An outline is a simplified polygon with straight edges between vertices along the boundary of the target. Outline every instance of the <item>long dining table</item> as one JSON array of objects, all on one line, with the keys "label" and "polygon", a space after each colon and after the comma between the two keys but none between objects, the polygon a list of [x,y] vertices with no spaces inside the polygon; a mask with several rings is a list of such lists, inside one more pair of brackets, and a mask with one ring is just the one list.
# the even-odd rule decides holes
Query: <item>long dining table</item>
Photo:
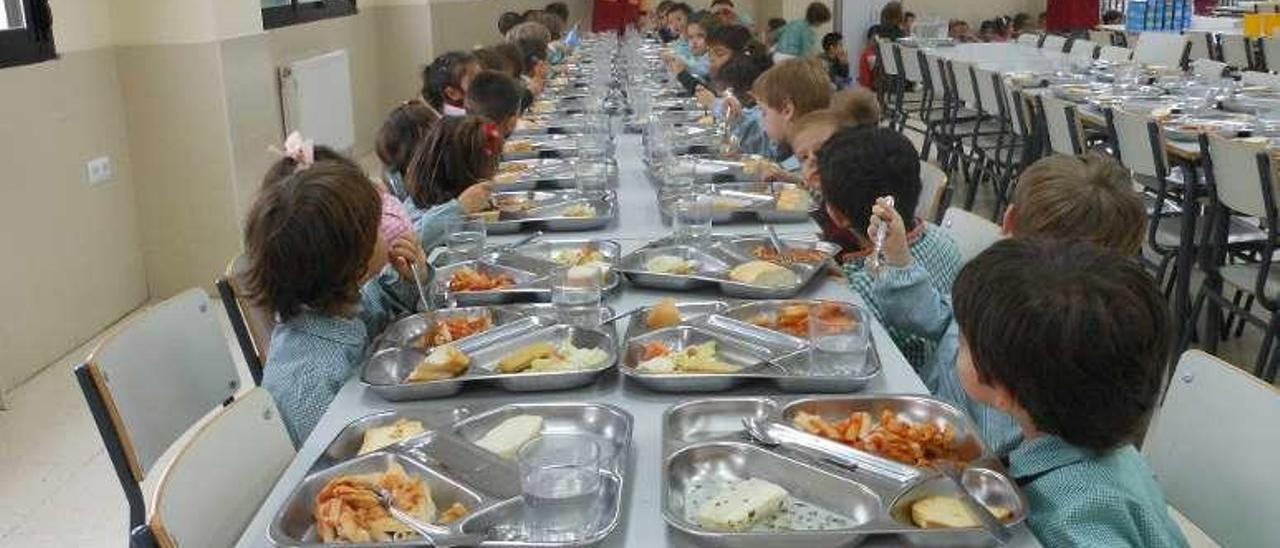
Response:
[{"label": "long dining table", "polygon": [[[272,546],[267,534],[270,524],[295,487],[311,472],[314,463],[335,436],[353,420],[377,412],[396,409],[446,410],[463,406],[478,409],[516,403],[585,402],[613,404],[629,412],[634,418],[633,438],[620,525],[600,546],[615,547],[698,546],[694,539],[666,525],[663,516],[663,413],[674,404],[701,398],[780,395],[768,385],[749,385],[727,392],[696,394],[672,394],[653,392],[628,381],[614,370],[591,386],[565,391],[534,393],[510,393],[487,387],[467,386],[461,394],[445,399],[397,403],[385,401],[364,387],[356,374],[343,387],[268,496],[237,544],[246,548]],[[627,253],[669,233],[658,207],[655,188],[646,178],[640,136],[625,133],[617,138],[617,218],[608,228],[585,234],[564,234],[568,239],[584,236],[616,240]],[[928,390],[879,323],[872,321],[871,330],[883,369],[863,391],[868,394],[924,394]],[[722,298],[713,290],[676,293],[639,288],[626,284],[606,303],[619,312],[650,305],[669,295],[686,301]],[[798,297],[860,302],[845,281],[821,275]],[[760,223],[716,225],[716,233],[759,235],[764,230]],[[811,223],[778,226],[781,235],[814,236],[818,228]],[[1031,547],[1040,545],[1025,525],[1017,525],[1012,546]],[[864,546],[900,546],[901,538],[872,536]],[[492,243],[507,243],[519,239],[519,235],[490,237]],[[625,333],[625,325],[618,325],[618,333]]]}]

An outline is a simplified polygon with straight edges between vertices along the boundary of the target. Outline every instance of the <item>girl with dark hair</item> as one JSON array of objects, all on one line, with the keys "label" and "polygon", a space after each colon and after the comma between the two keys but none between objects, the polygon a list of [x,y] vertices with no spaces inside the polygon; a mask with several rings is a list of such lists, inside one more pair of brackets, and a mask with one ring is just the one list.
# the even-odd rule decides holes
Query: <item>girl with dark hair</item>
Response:
[{"label": "girl with dark hair", "polygon": [[481,212],[490,209],[490,180],[496,175],[499,158],[505,142],[497,123],[477,115],[443,118],[419,146],[404,176],[409,198],[406,204],[410,218],[425,248],[431,249],[443,241],[449,220]]}]

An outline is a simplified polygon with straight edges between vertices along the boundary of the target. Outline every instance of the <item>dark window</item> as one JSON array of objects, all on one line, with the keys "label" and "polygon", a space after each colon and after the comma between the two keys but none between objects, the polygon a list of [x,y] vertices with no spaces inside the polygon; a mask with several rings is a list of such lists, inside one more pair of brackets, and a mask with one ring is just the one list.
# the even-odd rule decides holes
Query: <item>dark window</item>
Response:
[{"label": "dark window", "polygon": [[0,67],[6,67],[41,62],[55,57],[51,14],[47,0],[0,0]]},{"label": "dark window", "polygon": [[357,13],[356,0],[261,0],[263,22],[264,28],[269,29],[309,22],[330,18],[351,15]]}]

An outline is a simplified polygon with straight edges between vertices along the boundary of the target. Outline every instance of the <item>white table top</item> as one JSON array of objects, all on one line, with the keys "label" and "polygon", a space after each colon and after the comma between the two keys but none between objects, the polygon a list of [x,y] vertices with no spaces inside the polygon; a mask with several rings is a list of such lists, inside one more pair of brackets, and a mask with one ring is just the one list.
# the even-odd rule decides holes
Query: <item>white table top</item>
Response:
[{"label": "white table top", "polygon": [[[630,474],[624,501],[622,524],[601,546],[620,547],[695,546],[689,538],[665,526],[661,511],[662,413],[670,406],[683,401],[710,397],[775,394],[768,386],[753,385],[726,393],[681,395],[656,393],[628,383],[612,372],[602,381],[587,387],[569,391],[525,394],[510,393],[490,388],[478,389],[469,387],[453,398],[393,404],[367,392],[354,377],[345,385],[258,512],[237,545],[241,547],[270,547],[266,531],[279,508],[329,442],[352,420],[379,411],[399,408],[479,406],[527,402],[582,401],[616,404],[635,416]],[[661,221],[654,190],[644,176],[639,135],[623,135],[618,138],[619,176],[619,219],[609,229],[589,234],[593,237],[607,237],[621,241],[625,253],[669,232]],[[927,393],[926,388],[893,343],[884,328],[876,322],[873,329],[884,372],[867,387],[865,393]],[[655,302],[672,293],[625,286],[621,294],[608,301],[616,310],[623,311]],[[858,300],[843,281],[817,280],[801,296],[839,300]],[[813,224],[779,225],[780,234],[812,234],[817,230]],[[716,232],[759,233],[761,226],[753,223],[716,227]],[[1027,528],[1019,526],[1012,546],[1039,546]],[[892,546],[900,543],[894,536],[867,542],[868,546]],[[717,298],[716,293],[708,291],[680,298]],[[519,236],[493,237],[498,242],[514,240]],[[619,333],[625,333],[625,325],[618,325]]]}]

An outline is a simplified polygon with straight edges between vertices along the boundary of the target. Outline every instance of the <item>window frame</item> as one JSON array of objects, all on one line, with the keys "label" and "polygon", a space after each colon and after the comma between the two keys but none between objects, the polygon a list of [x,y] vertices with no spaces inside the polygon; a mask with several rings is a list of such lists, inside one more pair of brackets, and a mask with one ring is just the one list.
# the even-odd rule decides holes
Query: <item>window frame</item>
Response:
[{"label": "window frame", "polygon": [[266,8],[262,8],[262,18],[264,29],[268,30],[333,18],[349,16],[358,13],[357,0],[291,0],[290,5]]},{"label": "window frame", "polygon": [[[5,68],[39,63],[57,58],[52,29],[52,15],[49,5],[49,0],[19,0],[23,7],[24,26],[20,28],[0,30],[0,68]],[[0,2],[0,9],[5,9],[4,4]]]}]

